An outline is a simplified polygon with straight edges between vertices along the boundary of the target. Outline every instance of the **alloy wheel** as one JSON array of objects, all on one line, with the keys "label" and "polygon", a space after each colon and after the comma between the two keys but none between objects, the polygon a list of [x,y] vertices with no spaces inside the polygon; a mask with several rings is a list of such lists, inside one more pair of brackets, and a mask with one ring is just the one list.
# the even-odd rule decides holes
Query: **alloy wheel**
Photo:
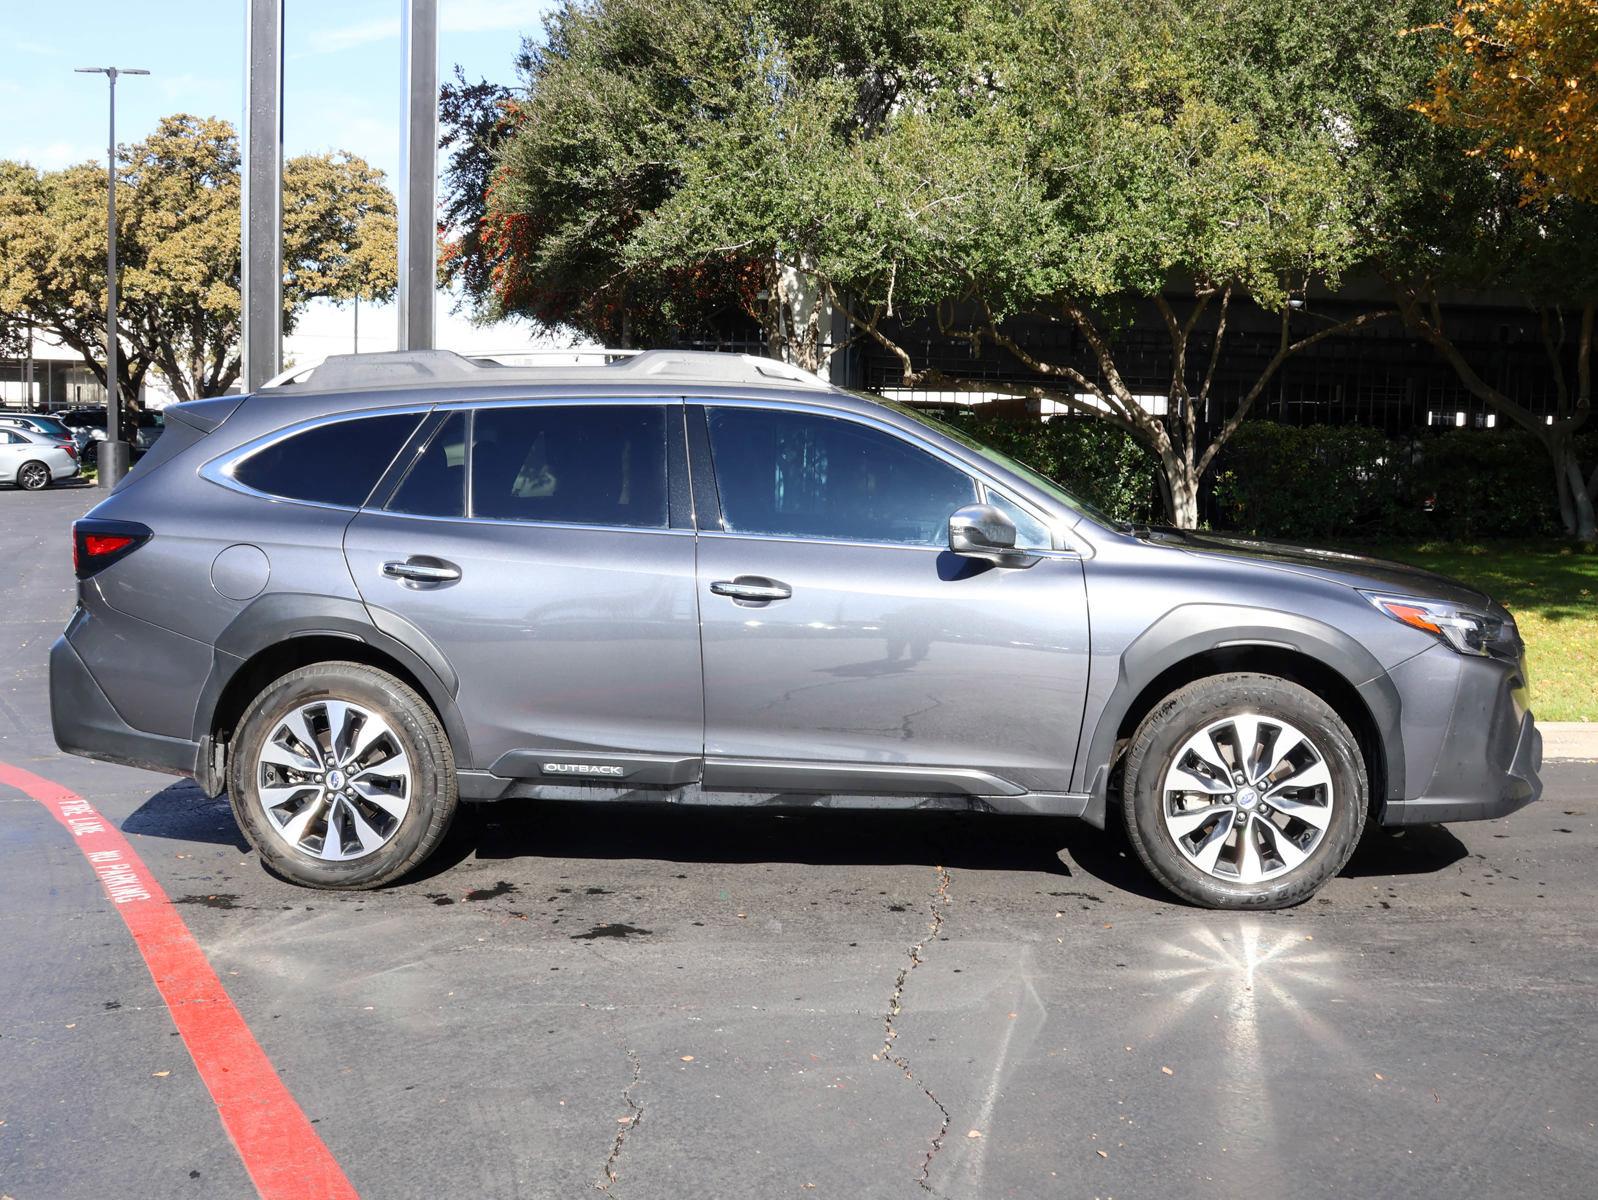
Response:
[{"label": "alloy wheel", "polygon": [[411,762],[391,725],[378,713],[349,701],[318,699],[296,707],[276,723],[257,756],[255,780],[267,828],[294,851],[325,861],[347,861],[368,856],[394,837],[410,808],[414,784]]},{"label": "alloy wheel", "polygon": [[1309,735],[1281,719],[1255,713],[1243,713],[1213,722],[1183,742],[1166,767],[1160,786],[1161,809],[1166,829],[1184,857],[1209,875],[1231,883],[1257,884],[1283,876],[1306,861],[1322,843],[1332,818],[1334,798],[1332,776],[1325,757]]},{"label": "alloy wheel", "polygon": [[18,482],[25,490],[39,490],[45,487],[49,481],[49,472],[44,466],[38,463],[27,463],[20,469],[18,476]]}]

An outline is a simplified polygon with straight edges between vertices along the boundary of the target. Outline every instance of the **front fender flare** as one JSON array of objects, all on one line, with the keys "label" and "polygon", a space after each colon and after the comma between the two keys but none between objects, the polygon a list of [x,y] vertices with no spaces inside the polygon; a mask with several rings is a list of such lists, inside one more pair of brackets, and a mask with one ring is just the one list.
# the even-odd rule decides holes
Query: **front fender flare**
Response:
[{"label": "front fender flare", "polygon": [[1365,704],[1379,738],[1388,798],[1403,795],[1404,775],[1399,695],[1385,669],[1362,644],[1345,632],[1312,617],[1238,605],[1196,603],[1174,607],[1146,629],[1120,656],[1118,676],[1109,697],[1095,718],[1085,723],[1079,788],[1092,796],[1084,818],[1102,828],[1106,820],[1108,784],[1123,720],[1151,683],[1173,668],[1205,653],[1234,648],[1281,649],[1306,656],[1338,674]]}]

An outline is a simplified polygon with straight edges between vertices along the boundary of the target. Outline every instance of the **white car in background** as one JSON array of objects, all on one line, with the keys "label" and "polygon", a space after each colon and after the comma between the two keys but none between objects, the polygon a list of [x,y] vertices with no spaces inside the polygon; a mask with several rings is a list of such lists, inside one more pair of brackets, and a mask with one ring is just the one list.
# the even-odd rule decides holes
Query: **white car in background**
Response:
[{"label": "white car in background", "polygon": [[0,484],[11,483],[24,490],[41,490],[53,482],[74,477],[80,472],[76,448],[48,436],[16,427],[0,427]]}]

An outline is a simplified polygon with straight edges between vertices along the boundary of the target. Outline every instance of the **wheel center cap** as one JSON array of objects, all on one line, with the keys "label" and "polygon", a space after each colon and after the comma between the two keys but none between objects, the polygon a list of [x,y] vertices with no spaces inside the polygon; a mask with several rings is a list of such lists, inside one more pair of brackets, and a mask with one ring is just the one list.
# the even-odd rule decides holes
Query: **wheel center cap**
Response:
[{"label": "wheel center cap", "polygon": [[345,784],[345,774],[340,770],[335,769],[328,772],[326,776],[326,785],[329,790],[341,790]]},{"label": "wheel center cap", "polygon": [[1251,809],[1259,801],[1259,794],[1255,789],[1246,787],[1239,790],[1236,795],[1236,801],[1240,808]]}]

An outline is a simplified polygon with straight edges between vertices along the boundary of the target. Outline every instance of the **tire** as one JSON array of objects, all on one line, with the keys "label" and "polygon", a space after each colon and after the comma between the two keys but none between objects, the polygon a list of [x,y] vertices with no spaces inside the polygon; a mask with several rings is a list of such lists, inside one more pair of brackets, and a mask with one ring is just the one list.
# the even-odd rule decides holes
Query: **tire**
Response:
[{"label": "tire", "polygon": [[[1345,865],[1361,837],[1369,804],[1367,773],[1355,737],[1340,716],[1313,692],[1274,676],[1238,673],[1204,678],[1165,697],[1145,719],[1130,742],[1123,777],[1123,805],[1130,840],[1147,869],[1165,888],[1194,904],[1211,908],[1264,910],[1288,907],[1308,899]],[[1238,752],[1238,744],[1252,738],[1253,752]]]},{"label": "tire", "polygon": [[51,471],[45,463],[35,460],[31,460],[18,467],[15,478],[18,487],[24,490],[36,491],[45,489],[51,482]]},{"label": "tire", "polygon": [[[452,749],[436,714],[412,688],[384,671],[352,662],[326,662],[294,670],[267,686],[248,707],[233,743],[228,772],[230,802],[240,828],[270,870],[293,883],[324,889],[372,889],[402,876],[423,861],[442,840],[455,814],[458,796]],[[305,751],[315,748],[323,759],[315,763]]]}]

